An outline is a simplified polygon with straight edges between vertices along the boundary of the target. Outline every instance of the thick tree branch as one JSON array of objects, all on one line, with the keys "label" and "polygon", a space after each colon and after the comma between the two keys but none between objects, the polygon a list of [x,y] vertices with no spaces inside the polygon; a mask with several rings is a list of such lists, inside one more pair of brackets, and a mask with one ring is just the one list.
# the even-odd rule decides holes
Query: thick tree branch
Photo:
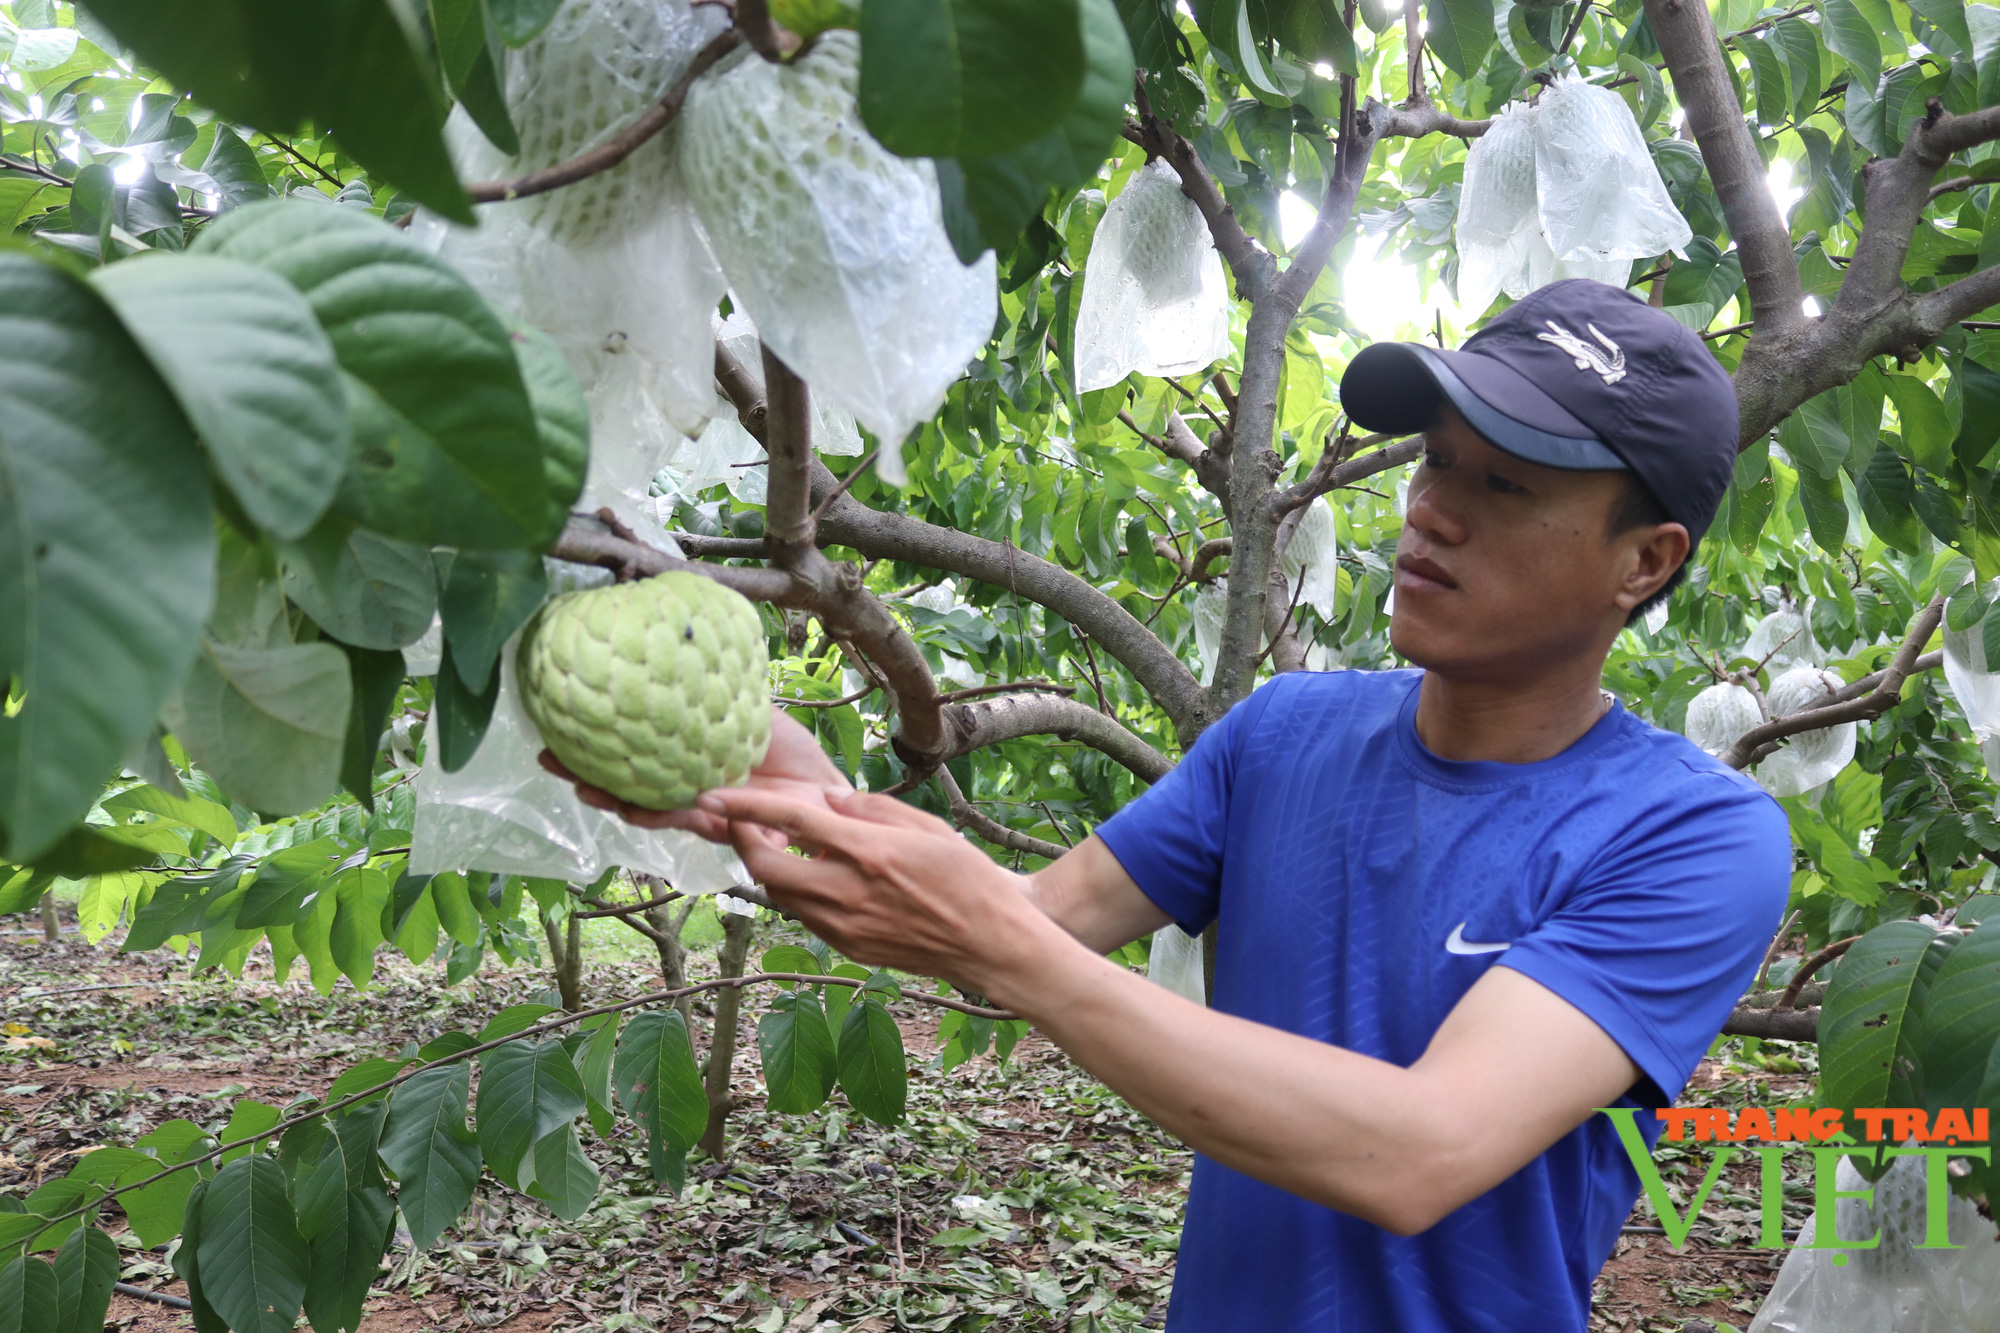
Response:
[{"label": "thick tree branch", "polygon": [[1867,211],[1866,222],[1833,307],[1844,315],[1866,315],[1879,310],[1902,294],[1901,272],[1914,230],[1931,199],[1932,181],[1953,154],[2000,135],[2000,108],[1991,108],[1960,117],[1946,115],[1940,102],[1933,97],[1896,157],[1870,162],[1864,169]]},{"label": "thick tree branch", "polygon": [[1722,1034],[1753,1037],[1770,1040],[1816,1041],[1819,1009],[1785,1010],[1738,1006],[1721,1027]]},{"label": "thick tree branch", "polygon": [[694,81],[743,41],[743,34],[735,27],[717,36],[695,58],[681,78],[663,96],[628,127],[602,145],[568,161],[511,178],[468,185],[465,190],[473,202],[497,202],[539,194],[574,183],[616,167],[659,132],[678,114]]},{"label": "thick tree branch", "polygon": [[1935,631],[1942,616],[1944,601],[1940,594],[1918,615],[1903,645],[1866,695],[1804,709],[1766,722],[1743,733],[1721,757],[1722,762],[1739,770],[1773,752],[1783,739],[1809,731],[1852,722],[1873,721],[1899,702],[1903,685],[1916,666],[1922,646]]},{"label": "thick tree branch", "polygon": [[947,768],[940,767],[935,774],[945,792],[953,820],[986,841],[1019,852],[1052,860],[1059,859],[1067,849],[1058,844],[1043,840],[1007,827],[982,813],[967,799]]},{"label": "thick tree branch", "polygon": [[1080,742],[1097,749],[1150,784],[1167,775],[1174,763],[1122,724],[1103,712],[1070,698],[1043,694],[997,696],[972,703],[948,705],[945,722],[954,740],[949,759],[992,744],[1028,736],[1049,735]]},{"label": "thick tree branch", "polygon": [[1737,98],[1704,0],[1645,0],[1645,11],[1673,81],[1675,94],[1700,149],[1742,261],[1742,271],[1751,299],[1757,337],[1788,331],[1804,321],[1804,294],[1787,226],[1768,187],[1767,172]]},{"label": "thick tree branch", "polygon": [[[1017,547],[931,524],[905,515],[873,510],[847,494],[831,505],[818,523],[820,539],[851,548],[868,559],[892,559],[972,578],[1009,590],[1054,612],[1108,650],[1167,713],[1186,742],[1211,720],[1199,682],[1163,643],[1121,605],[1079,577]],[[813,491],[816,501],[839,485],[830,470],[813,465]]]},{"label": "thick tree branch", "polygon": [[1481,137],[1492,127],[1492,119],[1468,121],[1459,119],[1438,108],[1426,96],[1419,100],[1407,101],[1390,112],[1380,132],[1380,138],[1403,137],[1419,138],[1436,133],[1467,139]]}]

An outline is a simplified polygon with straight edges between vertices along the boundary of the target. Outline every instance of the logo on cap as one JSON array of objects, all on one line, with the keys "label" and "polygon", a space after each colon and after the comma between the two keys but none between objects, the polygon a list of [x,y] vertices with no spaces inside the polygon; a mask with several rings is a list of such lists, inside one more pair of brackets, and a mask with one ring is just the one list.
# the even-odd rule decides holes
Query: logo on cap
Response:
[{"label": "logo on cap", "polygon": [[1624,351],[1593,324],[1585,325],[1591,335],[1612,354],[1609,359],[1573,332],[1551,319],[1544,322],[1549,331],[1537,334],[1537,339],[1556,345],[1573,358],[1577,369],[1595,371],[1607,386],[1615,385],[1626,376]]}]

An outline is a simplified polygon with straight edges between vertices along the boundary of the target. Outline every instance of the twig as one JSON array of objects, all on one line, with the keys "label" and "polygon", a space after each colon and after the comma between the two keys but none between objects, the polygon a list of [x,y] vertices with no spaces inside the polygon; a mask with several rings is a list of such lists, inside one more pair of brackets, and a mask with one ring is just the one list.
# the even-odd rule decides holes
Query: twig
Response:
[{"label": "twig", "polygon": [[1827,945],[1802,963],[1773,1007],[1777,1010],[1792,1010],[1799,995],[1805,984],[1820,968],[1845,954],[1862,936],[1854,935]]},{"label": "twig", "polygon": [[1801,914],[1802,909],[1795,909],[1786,918],[1772,940],[1756,978],[1751,988],[1752,992],[1762,990],[1772,966],[1784,941]]},{"label": "twig", "polygon": [[1556,51],[1557,55],[1566,55],[1570,46],[1578,35],[1582,22],[1592,7],[1593,0],[1584,0],[1563,36]]},{"label": "twig", "polygon": [[1702,340],[1708,341],[1718,340],[1722,338],[1754,329],[1755,325],[1754,321],[1741,323],[1716,330],[1703,331],[1699,336]]},{"label": "twig", "polygon": [[881,448],[879,444],[867,453],[841,480],[838,486],[825,497],[811,513],[811,521],[816,525],[831,506],[855,484],[875,460]]},{"label": "twig", "polygon": [[1064,830],[1045,800],[1036,803],[1066,848],[1073,847],[1074,843]]},{"label": "twig", "polygon": [[264,137],[277,144],[288,154],[338,188],[345,188],[346,183],[313,160],[307,157],[291,144],[275,135],[266,133]]},{"label": "twig", "polygon": [[1097,710],[1108,717],[1113,715],[1108,705],[1108,701],[1095,658],[1090,636],[1079,629],[1077,637],[1082,641],[1097,698]]},{"label": "twig", "polygon": [[1019,691],[1038,691],[1073,696],[1076,691],[1076,686],[1037,680],[1024,680],[977,686],[941,694],[940,701],[949,703],[992,694]]},{"label": "twig", "polygon": [[[611,140],[568,161],[511,178],[468,185],[465,192],[473,202],[499,202],[543,193],[584,179],[617,166],[660,131],[678,114],[694,81],[743,41],[745,34],[734,27],[720,34],[698,53],[683,76],[660,99]],[[738,8],[748,9],[748,2]]]},{"label": "twig", "polygon": [[622,917],[645,912],[655,907],[662,906],[679,900],[686,896],[678,891],[670,891],[666,894],[640,903],[620,905],[610,904],[600,897],[585,896],[583,900],[593,905],[596,910],[572,911],[571,916],[580,919],[591,919],[613,917]]},{"label": "twig", "polygon": [[833,708],[858,701],[879,687],[871,680],[860,690],[835,700],[810,700],[778,696],[773,696],[772,703],[787,707],[808,708]]},{"label": "twig", "polygon": [[947,768],[940,766],[934,773],[947,798],[949,808],[956,821],[987,841],[1014,851],[1042,857],[1052,861],[1061,857],[1067,849],[1006,826],[978,811],[966,797]]},{"label": "twig", "polygon": [[1285,631],[1290,631],[1293,627],[1293,618],[1301,596],[1305,577],[1309,570],[1303,565],[1284,618],[1284,631],[1274,636],[1252,660],[1249,671],[1253,672],[1270,655]]},{"label": "twig", "polygon": [[113,1282],[113,1291],[120,1294],[152,1301],[172,1309],[189,1310],[193,1307],[189,1299],[123,1282]]}]

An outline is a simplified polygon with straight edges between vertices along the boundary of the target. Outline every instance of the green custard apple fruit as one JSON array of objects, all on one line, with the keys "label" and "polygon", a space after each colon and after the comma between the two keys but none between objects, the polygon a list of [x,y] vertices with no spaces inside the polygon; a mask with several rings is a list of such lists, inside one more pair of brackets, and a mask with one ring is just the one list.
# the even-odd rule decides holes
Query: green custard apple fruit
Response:
[{"label": "green custard apple fruit", "polygon": [[698,574],[674,570],[656,577],[557,596],[539,611],[521,640],[517,664],[524,705],[549,749],[575,776],[637,806],[663,810],[686,809],[705,789],[742,784],[766,753],[770,735],[767,653],[761,620],[753,604],[736,592]]}]

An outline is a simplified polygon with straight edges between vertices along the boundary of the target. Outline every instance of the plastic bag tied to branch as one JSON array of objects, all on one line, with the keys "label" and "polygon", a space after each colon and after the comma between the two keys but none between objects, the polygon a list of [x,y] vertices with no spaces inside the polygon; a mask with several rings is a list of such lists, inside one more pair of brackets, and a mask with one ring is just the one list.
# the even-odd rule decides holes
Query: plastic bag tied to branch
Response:
[{"label": "plastic bag tied to branch", "polygon": [[[1830,781],[1853,759],[1859,726],[1851,722],[1795,735],[1757,766],[1756,779],[1775,796],[1803,795]],[[1835,672],[1808,665],[1795,667],[1774,679],[1765,698],[1774,720],[1801,710],[1821,705],[1827,697],[1846,683]]]},{"label": "plastic bag tied to branch", "polygon": [[1088,392],[1114,385],[1133,372],[1169,378],[1202,369],[1229,352],[1230,308],[1221,260],[1199,209],[1182,191],[1178,176],[1165,161],[1156,159],[1134,174],[1122,192],[1109,204],[1093,236],[1085,270],[1075,336],[1079,392]]},{"label": "plastic bag tied to branch", "polygon": [[823,33],[807,55],[787,65],[769,63],[747,52],[720,65],[694,85],[677,127],[684,178],[707,236],[741,307],[776,354],[806,381],[813,393],[852,415],[883,444],[877,469],[895,484],[904,480],[899,447],[914,426],[930,417],[991,333],[997,310],[996,262],[990,251],[970,266],[960,264],[944,229],[934,167],[928,160],[898,158],[884,150],[862,124],[855,102],[859,63],[858,38],[845,30]]}]

